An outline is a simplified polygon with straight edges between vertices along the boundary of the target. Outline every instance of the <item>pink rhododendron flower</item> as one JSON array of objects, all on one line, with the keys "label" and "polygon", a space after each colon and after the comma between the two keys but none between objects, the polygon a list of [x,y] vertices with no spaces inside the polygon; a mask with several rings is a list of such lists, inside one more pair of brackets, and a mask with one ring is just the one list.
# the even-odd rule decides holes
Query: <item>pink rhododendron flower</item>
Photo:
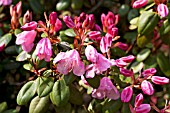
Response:
[{"label": "pink rhododendron flower", "polygon": [[146,80],[144,80],[141,84],[141,88],[144,94],[151,95],[154,93],[154,89],[151,83]]},{"label": "pink rhododendron flower", "polygon": [[135,107],[139,107],[142,103],[144,99],[143,95],[141,94],[143,93],[141,93],[137,95],[135,99],[135,105],[134,103]]},{"label": "pink rhododendron flower", "polygon": [[12,2],[12,0],[0,0],[0,5],[5,5],[3,6],[10,5]]},{"label": "pink rhododendron flower", "polygon": [[56,12],[52,12],[49,16],[49,20],[50,24],[52,27],[52,28],[51,32],[55,32],[59,31],[62,27],[62,23],[57,17],[57,13]]},{"label": "pink rhododendron flower", "polygon": [[28,23],[27,23],[23,26],[20,28],[25,31],[35,30],[37,26],[37,22],[33,21]]},{"label": "pink rhododendron flower", "polygon": [[153,76],[156,72],[156,69],[154,68],[150,68],[145,70],[142,72],[142,75],[145,77]]},{"label": "pink rhododendron flower", "polygon": [[95,48],[93,46],[89,45],[88,45],[85,50],[85,54],[88,60],[92,62],[92,63],[93,64],[87,65],[86,70],[86,77],[88,78],[92,78],[95,76],[95,72],[97,74],[99,74],[104,71],[105,71],[112,66],[112,64],[110,60],[109,60],[101,54],[97,52]]},{"label": "pink rhododendron flower", "polygon": [[133,3],[133,8],[141,8],[147,4],[148,2],[148,0],[138,0]]},{"label": "pink rhododendron flower", "polygon": [[126,50],[128,49],[128,45],[124,43],[120,42],[117,42],[115,45],[115,47],[117,47],[125,51]]},{"label": "pink rhododendron flower", "polygon": [[32,30],[30,31],[24,31],[17,35],[15,36],[17,37],[16,42],[17,45],[22,45],[22,49],[27,52],[30,52],[32,49],[34,45],[34,43],[33,43],[37,33],[35,32],[37,31]]},{"label": "pink rhododendron flower", "polygon": [[101,35],[101,32],[97,31],[92,31],[88,32],[88,34],[89,38],[96,41],[99,41],[103,38],[99,35]]},{"label": "pink rhododendron flower", "polygon": [[72,28],[76,27],[75,26],[75,23],[73,21],[70,16],[64,16],[63,20],[67,26],[67,27]]},{"label": "pink rhododendron flower", "polygon": [[102,53],[106,53],[108,50],[110,46],[111,48],[112,42],[112,37],[107,35],[108,36],[102,37],[102,38],[100,42],[100,49]]},{"label": "pink rhododendron flower", "polygon": [[136,113],[149,113],[150,109],[151,111],[151,106],[148,104],[141,104],[139,107],[135,108]]},{"label": "pink rhododendron flower", "polygon": [[92,97],[99,99],[104,99],[102,98],[108,97],[110,99],[116,100],[117,99],[121,96],[120,95],[116,87],[115,87],[110,79],[106,77],[103,77],[100,81],[100,87],[99,85],[98,89],[94,89],[92,92]]},{"label": "pink rhododendron flower", "polygon": [[127,63],[128,63],[132,62],[135,58],[136,57],[132,55],[128,55],[130,56],[127,56],[119,58],[121,60]]},{"label": "pink rhododendron flower", "polygon": [[55,25],[57,17],[57,13],[55,12],[51,12],[49,16],[49,20],[50,24]]},{"label": "pink rhododendron flower", "polygon": [[167,6],[164,4],[159,4],[157,8],[158,13],[161,17],[165,17],[169,14],[169,10]]},{"label": "pink rhododendron flower", "polygon": [[126,77],[129,77],[134,75],[133,71],[125,69],[126,68],[120,68],[119,71],[120,69],[120,73]]},{"label": "pink rhododendron flower", "polygon": [[105,27],[109,27],[111,25],[115,25],[115,19],[116,21],[115,15],[111,12],[109,11],[107,15],[104,14],[104,12],[101,16],[101,21],[103,26]]},{"label": "pink rhododendron flower", "polygon": [[116,27],[113,26],[115,25],[112,25],[108,27],[108,30],[106,35],[111,35],[112,37],[113,38],[118,35],[118,28]]},{"label": "pink rhododendron flower", "polygon": [[36,47],[35,53],[38,57],[40,60],[45,59],[45,61],[49,62],[52,55],[52,48],[50,40],[47,38],[42,38],[38,43]]},{"label": "pink rhododendron flower", "polygon": [[84,74],[85,70],[84,64],[83,63],[80,58],[79,53],[78,54],[77,50],[73,49],[75,50],[71,50],[66,52],[61,52],[58,54],[57,55],[54,59],[53,63],[58,63],[57,66],[57,70],[61,73],[66,75],[67,74],[72,70],[73,70],[73,73],[78,76],[80,76]]},{"label": "pink rhododendron flower", "polygon": [[169,83],[169,79],[165,77],[153,76],[152,75],[151,81],[156,84],[159,85],[163,85]]},{"label": "pink rhododendron flower", "polygon": [[122,67],[120,68],[127,66],[127,63],[120,59],[118,59],[114,61],[113,60],[111,61],[115,63],[117,67]]},{"label": "pink rhododendron flower", "polygon": [[129,102],[130,101],[133,94],[133,90],[132,87],[128,86],[129,87],[124,88],[121,93],[121,101],[124,102]]}]

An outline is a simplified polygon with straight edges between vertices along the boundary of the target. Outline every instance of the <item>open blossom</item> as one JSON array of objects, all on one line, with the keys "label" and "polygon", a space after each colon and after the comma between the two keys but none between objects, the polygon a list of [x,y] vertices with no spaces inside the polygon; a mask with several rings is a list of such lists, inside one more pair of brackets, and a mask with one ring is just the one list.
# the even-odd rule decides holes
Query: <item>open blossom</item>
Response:
[{"label": "open blossom", "polygon": [[151,95],[154,93],[154,89],[151,83],[146,80],[144,80],[141,84],[141,88],[144,94]]},{"label": "open blossom", "polygon": [[32,30],[30,31],[24,31],[17,35],[15,36],[17,37],[16,42],[17,45],[21,45],[23,50],[27,52],[30,52],[32,49],[34,45],[34,43],[33,43],[37,33],[35,32],[37,31]]},{"label": "open blossom", "polygon": [[108,97],[110,99],[116,100],[117,99],[121,96],[120,95],[116,87],[115,87],[110,79],[106,77],[103,77],[100,81],[100,87],[99,85],[98,89],[94,89],[92,92],[92,97],[99,99],[104,99],[102,98]]},{"label": "open blossom", "polygon": [[10,5],[12,2],[12,0],[0,0],[0,5],[5,5],[3,6]]},{"label": "open blossom", "polygon": [[80,58],[79,53],[78,54],[77,50],[73,49],[75,50],[71,50],[66,52],[61,52],[58,54],[57,55],[54,59],[53,63],[58,63],[57,66],[57,68],[58,72],[59,72],[66,75],[67,74],[72,70],[73,70],[73,73],[78,76],[80,76],[84,74],[85,70],[84,64],[83,63]]},{"label": "open blossom", "polygon": [[37,22],[33,21],[28,23],[27,23],[23,26],[20,28],[25,31],[35,30],[37,26]]},{"label": "open blossom", "polygon": [[138,0],[133,3],[133,8],[141,8],[147,4],[148,2],[148,0]]},{"label": "open blossom", "polygon": [[132,87],[128,86],[129,87],[124,88],[121,93],[121,101],[124,102],[129,102],[131,99],[133,94],[133,90]]},{"label": "open blossom", "polygon": [[35,53],[38,57],[40,60],[45,59],[45,61],[49,62],[50,60],[51,55],[52,57],[52,48],[50,40],[47,38],[42,38],[38,43],[36,47]]},{"label": "open blossom", "polygon": [[167,6],[168,5],[163,4],[159,4],[157,8],[158,13],[161,17],[165,17],[169,14],[169,10]]},{"label": "open blossom", "polygon": [[88,45],[85,50],[85,54],[88,60],[92,62],[92,64],[86,66],[86,77],[88,78],[92,78],[95,76],[95,72],[97,74],[99,74],[104,71],[105,71],[112,66],[112,64],[110,60],[109,60],[101,54],[97,52],[95,48],[93,46],[89,45]]},{"label": "open blossom", "polygon": [[165,77],[153,76],[152,75],[151,81],[156,84],[159,85],[163,85],[169,83],[169,79]]}]

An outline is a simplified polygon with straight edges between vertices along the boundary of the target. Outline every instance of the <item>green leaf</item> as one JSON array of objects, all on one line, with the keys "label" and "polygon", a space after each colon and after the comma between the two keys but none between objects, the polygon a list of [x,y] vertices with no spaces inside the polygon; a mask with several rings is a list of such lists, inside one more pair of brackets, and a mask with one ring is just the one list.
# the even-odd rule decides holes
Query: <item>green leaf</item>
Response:
[{"label": "green leaf", "polygon": [[50,94],[50,98],[53,104],[57,106],[63,106],[67,104],[69,99],[70,93],[68,85],[67,87],[65,82],[64,79],[60,79],[62,80],[57,80],[54,84],[52,91]]},{"label": "green leaf", "polygon": [[41,37],[45,38],[43,37],[47,37],[47,34],[46,33],[42,33],[41,36]]},{"label": "green leaf", "polygon": [[37,96],[33,99],[32,100],[29,107],[29,113],[46,113],[46,112],[48,109],[50,104],[49,95],[41,98],[40,98]]},{"label": "green leaf", "polygon": [[59,1],[56,6],[57,11],[65,10],[65,9],[69,7],[70,3],[70,0],[59,0]]},{"label": "green leaf", "polygon": [[11,45],[13,46],[10,46],[5,49],[5,53],[8,54],[17,54],[17,46],[15,45]]},{"label": "green leaf", "polygon": [[28,59],[26,58],[30,58],[30,56],[27,52],[23,51],[16,57],[16,61],[24,61]]},{"label": "green leaf", "polygon": [[166,76],[170,77],[170,63],[167,57],[161,52],[159,54],[158,52],[157,58],[157,62],[161,70]]},{"label": "green leaf", "polygon": [[163,23],[163,24],[160,29],[160,33],[161,35],[165,35],[170,32],[170,19],[166,19]]},{"label": "green leaf", "polygon": [[151,42],[153,36],[154,36],[153,32],[150,33],[146,35],[144,35],[137,37],[137,45],[141,48],[145,47],[147,44]]},{"label": "green leaf", "polygon": [[28,0],[31,7],[33,11],[37,14],[42,14],[43,12],[43,5],[41,5],[39,0]]},{"label": "green leaf", "polygon": [[129,43],[133,44],[137,36],[137,32],[126,32],[124,36],[123,36]]},{"label": "green leaf", "polygon": [[68,103],[65,105],[60,107],[54,106],[56,112],[59,113],[71,113],[71,105],[72,104]]},{"label": "green leaf", "polygon": [[157,62],[156,58],[157,60],[156,55],[150,55],[144,62],[145,66],[144,64],[144,70],[150,68],[156,68],[157,64]]},{"label": "green leaf", "polygon": [[49,70],[45,70],[43,73],[44,78],[45,77],[48,77],[52,75],[52,70],[50,68]]},{"label": "green leaf", "polygon": [[38,88],[38,92],[37,92],[39,97],[44,97],[48,95],[51,91],[53,87],[54,83],[54,81],[52,77],[47,77],[49,78],[44,78],[42,82],[39,86]]},{"label": "green leaf", "polygon": [[7,46],[9,42],[10,42],[12,38],[12,34],[10,33],[8,33],[6,34],[1,37],[0,38],[0,45],[4,45]]},{"label": "green leaf", "polygon": [[16,37],[17,33],[18,34],[22,32],[22,30],[20,29],[15,29],[14,33]]},{"label": "green leaf", "polygon": [[114,113],[118,112],[121,107],[122,107],[122,103],[120,99],[116,100],[114,100],[106,101],[104,105],[103,104],[102,112],[104,113],[108,112],[109,113]]},{"label": "green leaf", "polygon": [[128,104],[130,103],[123,103],[123,106],[121,110],[121,113],[131,113],[130,109]]},{"label": "green leaf", "polygon": [[131,69],[132,68],[134,73],[139,73],[137,72],[141,71],[144,66],[144,63],[142,62],[135,62],[131,65]]},{"label": "green leaf", "polygon": [[74,72],[71,72],[66,75],[64,75],[64,79],[67,85],[71,84],[77,77],[75,77],[77,76],[72,73]]},{"label": "green leaf", "polygon": [[121,5],[121,6],[118,11],[118,12],[120,15],[121,16],[125,16],[129,11],[129,6],[125,4]]},{"label": "green leaf", "polygon": [[82,8],[83,4],[83,0],[72,0],[71,4],[71,8],[74,10]]},{"label": "green leaf", "polygon": [[34,69],[34,67],[30,64],[25,64],[23,65],[24,69],[29,70],[29,71]]},{"label": "green leaf", "polygon": [[9,109],[11,110],[7,110],[2,113],[18,113],[16,109]]},{"label": "green leaf", "polygon": [[0,113],[1,113],[7,109],[8,108],[7,103],[8,102],[4,102],[0,103]]},{"label": "green leaf", "polygon": [[98,88],[100,84],[100,77],[98,76],[94,76],[96,77],[90,78],[85,79],[87,80],[88,84],[94,88]]},{"label": "green leaf", "polygon": [[7,70],[17,69],[20,65],[20,63],[10,60],[9,62],[4,65],[4,68]]},{"label": "green leaf", "polygon": [[75,37],[76,35],[73,29],[68,29],[64,31],[65,35],[71,37]]},{"label": "green leaf", "polygon": [[35,94],[36,92],[36,85],[34,81],[30,81],[28,82],[22,87],[17,96],[17,104],[20,105],[26,105],[31,99]]},{"label": "green leaf", "polygon": [[82,105],[83,103],[82,95],[76,87],[72,84],[70,84],[69,87],[70,91],[70,95],[69,102],[75,105]]},{"label": "green leaf", "polygon": [[136,60],[139,62],[143,61],[150,55],[151,51],[150,49],[144,49],[140,51],[137,55]]}]

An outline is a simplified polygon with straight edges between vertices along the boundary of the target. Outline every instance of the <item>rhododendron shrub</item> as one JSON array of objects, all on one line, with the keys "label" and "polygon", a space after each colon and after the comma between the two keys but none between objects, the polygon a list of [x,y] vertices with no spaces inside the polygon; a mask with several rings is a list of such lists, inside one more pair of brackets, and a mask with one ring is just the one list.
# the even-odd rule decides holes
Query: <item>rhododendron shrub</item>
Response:
[{"label": "rhododendron shrub", "polygon": [[0,9],[1,14],[0,19],[0,72],[1,89],[0,98],[0,113],[20,113],[24,112],[35,113],[108,113],[168,113],[170,110],[170,86],[169,82],[170,72],[170,39],[169,4],[168,0],[128,0],[124,1],[120,0],[58,0],[49,1],[41,0],[37,1],[31,0],[26,1],[10,0],[0,0]]}]

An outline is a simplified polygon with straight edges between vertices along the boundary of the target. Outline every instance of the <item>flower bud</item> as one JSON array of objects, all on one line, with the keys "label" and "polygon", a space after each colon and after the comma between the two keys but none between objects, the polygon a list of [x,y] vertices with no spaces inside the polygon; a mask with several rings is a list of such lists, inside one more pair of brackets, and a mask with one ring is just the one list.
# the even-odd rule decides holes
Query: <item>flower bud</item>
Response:
[{"label": "flower bud", "polygon": [[140,106],[144,99],[142,93],[141,93],[137,95],[135,99],[135,107],[136,107]]},{"label": "flower bud", "polygon": [[145,70],[142,72],[142,75],[145,77],[153,76],[156,72],[156,69],[154,68],[150,68]]},{"label": "flower bud", "polygon": [[101,27],[97,24],[95,24],[93,30],[96,31],[102,31]]},{"label": "flower bud", "polygon": [[118,69],[120,70],[120,73],[126,77],[129,77],[134,75],[133,71],[128,70],[123,68]]},{"label": "flower bud", "polygon": [[112,37],[110,35],[106,35],[104,38],[103,36],[100,42],[100,49],[102,53],[106,53],[108,50],[110,46],[111,48],[112,42]]},{"label": "flower bud", "polygon": [[141,104],[140,106],[136,108],[136,113],[149,113],[150,109],[151,111],[151,106],[148,104]]},{"label": "flower bud", "polygon": [[51,25],[55,25],[57,17],[57,13],[55,12],[51,12],[53,13],[50,13],[49,17],[49,21]]},{"label": "flower bud", "polygon": [[122,60],[118,59],[114,61],[116,64],[116,66],[120,67],[124,67],[128,64]]},{"label": "flower bud", "polygon": [[73,21],[70,16],[64,16],[63,20],[67,26],[67,27],[72,28],[76,27],[75,26],[75,25]]},{"label": "flower bud", "polygon": [[123,50],[127,50],[128,49],[128,45],[124,43],[120,42],[117,42],[114,46],[119,48]]},{"label": "flower bud", "polygon": [[28,23],[27,23],[23,26],[20,28],[25,31],[35,30],[37,26],[37,22],[33,21]]},{"label": "flower bud", "polygon": [[111,26],[108,27],[108,32],[113,38],[118,35],[118,28]]},{"label": "flower bud", "polygon": [[158,13],[162,18],[167,16],[169,12],[168,7],[164,4],[159,4],[157,8]]},{"label": "flower bud", "polygon": [[130,86],[125,88],[124,88],[121,93],[121,101],[124,102],[129,102],[131,99],[133,92],[132,86],[131,88]]},{"label": "flower bud", "polygon": [[57,17],[55,25],[55,32],[59,31],[62,27],[62,23]]},{"label": "flower bud", "polygon": [[120,60],[125,61],[123,62],[130,63],[131,62],[136,58],[132,55],[128,55],[130,56],[121,57]]},{"label": "flower bud", "polygon": [[101,33],[102,32],[96,31],[90,31],[88,34],[89,38],[93,40],[100,41],[101,39],[101,35],[100,37]]},{"label": "flower bud", "polygon": [[163,85],[169,83],[169,79],[165,77],[153,76],[152,75],[151,81],[156,84],[159,85]]},{"label": "flower bud", "polygon": [[154,93],[154,89],[151,83],[146,80],[144,80],[141,84],[141,88],[144,94],[151,95]]},{"label": "flower bud", "polygon": [[138,0],[134,2],[132,7],[138,9],[136,8],[141,8],[147,4],[148,2],[148,0]]},{"label": "flower bud", "polygon": [[23,20],[23,25],[25,25],[27,23],[32,21],[32,11],[31,13],[28,9],[27,11],[24,15]]}]

